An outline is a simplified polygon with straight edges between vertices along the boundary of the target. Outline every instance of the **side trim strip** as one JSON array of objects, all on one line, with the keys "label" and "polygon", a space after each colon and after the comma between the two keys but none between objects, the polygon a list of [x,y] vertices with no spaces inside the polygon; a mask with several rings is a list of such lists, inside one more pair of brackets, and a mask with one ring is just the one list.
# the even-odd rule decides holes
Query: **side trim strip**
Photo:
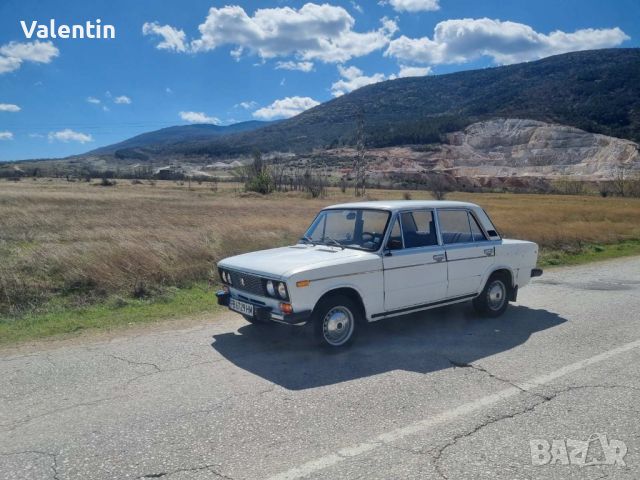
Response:
[{"label": "side trim strip", "polygon": [[379,270],[371,270],[363,272],[352,273],[337,275],[330,276],[312,279],[309,279],[310,282],[316,282],[330,279],[346,277],[369,274],[380,272],[383,270],[381,269],[377,269]]},{"label": "side trim strip", "polygon": [[416,310],[419,310],[444,304],[452,302],[464,300],[473,298],[477,296],[476,294],[472,294],[440,300],[440,301],[411,306],[386,312],[375,314],[373,314],[371,318],[378,318]]}]

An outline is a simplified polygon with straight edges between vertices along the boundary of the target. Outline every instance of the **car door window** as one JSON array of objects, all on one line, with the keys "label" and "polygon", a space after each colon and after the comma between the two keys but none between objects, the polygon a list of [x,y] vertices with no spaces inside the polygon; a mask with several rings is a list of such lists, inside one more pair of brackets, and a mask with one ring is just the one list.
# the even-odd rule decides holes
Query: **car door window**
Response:
[{"label": "car door window", "polygon": [[470,225],[468,212],[465,210],[442,210],[438,212],[440,228],[444,244],[452,244],[473,242],[473,236]]},{"label": "car door window", "polygon": [[438,243],[433,214],[433,211],[423,210],[402,212],[400,216],[402,224],[402,231],[405,248],[412,248],[437,245]]}]

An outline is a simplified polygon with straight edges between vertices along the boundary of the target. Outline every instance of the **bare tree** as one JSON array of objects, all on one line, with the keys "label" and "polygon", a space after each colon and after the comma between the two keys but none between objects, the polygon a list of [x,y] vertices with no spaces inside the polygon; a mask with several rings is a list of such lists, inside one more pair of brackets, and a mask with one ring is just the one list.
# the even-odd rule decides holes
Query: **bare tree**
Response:
[{"label": "bare tree", "polygon": [[446,196],[448,189],[448,184],[446,180],[442,174],[432,174],[427,177],[426,184],[432,195],[436,200],[444,200]]},{"label": "bare tree", "polygon": [[627,185],[629,181],[629,175],[627,171],[627,168],[623,166],[619,166],[617,170],[614,178],[613,183],[614,192],[618,195],[622,197],[626,196],[627,190]]}]

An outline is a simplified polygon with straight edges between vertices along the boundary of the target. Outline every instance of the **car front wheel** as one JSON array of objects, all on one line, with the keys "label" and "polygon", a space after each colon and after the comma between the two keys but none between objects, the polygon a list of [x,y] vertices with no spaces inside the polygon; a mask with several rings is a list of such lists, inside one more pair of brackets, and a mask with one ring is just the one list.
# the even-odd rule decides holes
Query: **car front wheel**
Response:
[{"label": "car front wheel", "polygon": [[483,290],[478,297],[473,300],[473,304],[476,311],[484,316],[491,317],[500,317],[508,307],[510,292],[510,283],[506,275],[500,274],[494,274],[488,280]]},{"label": "car front wheel", "polygon": [[316,339],[320,345],[334,349],[343,348],[347,346],[353,342],[361,315],[359,306],[348,297],[340,295],[336,295],[327,298],[321,301],[314,310],[313,316],[314,332]]}]

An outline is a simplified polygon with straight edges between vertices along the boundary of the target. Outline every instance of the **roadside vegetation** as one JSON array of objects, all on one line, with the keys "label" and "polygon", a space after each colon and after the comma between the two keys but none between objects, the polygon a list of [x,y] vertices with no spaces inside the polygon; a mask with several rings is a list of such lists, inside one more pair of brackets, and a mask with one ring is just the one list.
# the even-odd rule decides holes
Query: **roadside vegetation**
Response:
[{"label": "roadside vegetation", "polygon": [[[245,191],[244,184],[222,183],[218,185],[166,181],[120,182],[107,188],[89,183],[37,178],[18,182],[0,181],[0,343],[92,328],[99,328],[210,311],[215,308],[214,287],[206,286],[210,277],[216,282],[215,262],[221,258],[243,252],[295,242],[320,208],[328,204],[353,200],[353,192],[323,185],[323,195],[314,196],[309,190],[274,192],[268,195]],[[487,210],[504,236],[534,240],[541,245],[541,264],[545,266],[569,264],[640,253],[640,199],[571,195],[537,195],[490,193],[448,193],[446,198],[476,202]],[[400,191],[367,189],[367,199],[433,198],[428,191]]]}]

